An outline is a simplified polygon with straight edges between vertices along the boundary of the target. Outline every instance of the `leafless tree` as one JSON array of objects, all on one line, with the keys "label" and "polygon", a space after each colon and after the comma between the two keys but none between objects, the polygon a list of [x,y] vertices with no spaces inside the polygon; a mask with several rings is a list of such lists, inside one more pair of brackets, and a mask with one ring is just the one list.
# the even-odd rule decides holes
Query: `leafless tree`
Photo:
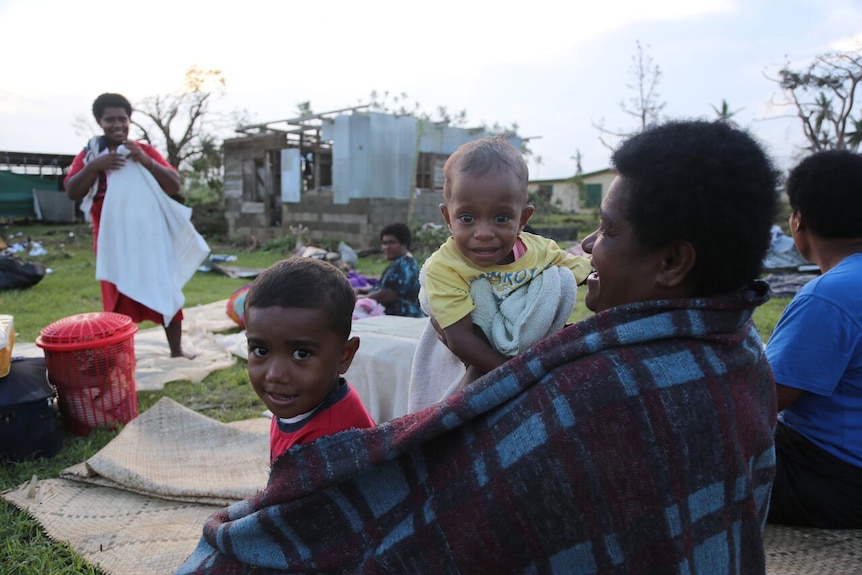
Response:
[{"label": "leafless tree", "polygon": [[778,71],[778,78],[767,77],[780,85],[785,99],[779,105],[791,106],[799,120],[808,145],[804,148],[811,152],[830,149],[857,151],[862,143],[862,106],[857,104],[858,91],[862,77],[862,49],[844,52],[830,52],[815,56],[812,62],[802,70],[793,69],[788,62]]},{"label": "leafless tree", "polygon": [[221,147],[213,140],[213,134],[221,128],[214,120],[210,111],[211,102],[224,94],[226,82],[220,70],[214,69],[205,70],[193,65],[186,73],[182,89],[174,93],[156,95],[145,98],[134,106],[136,114],[132,118],[134,125],[141,131],[142,139],[160,147],[164,145],[167,161],[177,168],[188,167],[192,161],[208,151]]},{"label": "leafless tree", "polygon": [[632,58],[628,71],[631,81],[625,86],[633,92],[632,96],[620,102],[620,107],[623,112],[635,119],[636,129],[626,129],[610,130],[605,127],[604,118],[592,124],[600,131],[599,139],[606,148],[613,149],[614,145],[608,138],[619,139],[628,137],[659,121],[660,115],[666,104],[661,98],[658,87],[662,74],[660,67],[655,63],[640,41],[636,41],[636,51]]}]

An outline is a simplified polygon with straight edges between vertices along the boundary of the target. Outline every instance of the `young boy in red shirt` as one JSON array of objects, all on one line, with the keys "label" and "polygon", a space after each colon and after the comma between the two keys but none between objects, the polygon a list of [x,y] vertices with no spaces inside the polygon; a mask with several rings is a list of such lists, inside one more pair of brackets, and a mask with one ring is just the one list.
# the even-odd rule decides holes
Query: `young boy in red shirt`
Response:
[{"label": "young boy in red shirt", "polygon": [[364,407],[358,394],[341,375],[348,369],[359,346],[359,338],[350,336],[355,299],[352,288],[344,273],[328,262],[309,257],[295,257],[275,263],[256,278],[246,297],[244,312],[248,345],[248,373],[253,388],[273,414],[271,428],[271,462],[294,445],[310,442],[320,437],[348,429],[373,427],[375,423]]}]

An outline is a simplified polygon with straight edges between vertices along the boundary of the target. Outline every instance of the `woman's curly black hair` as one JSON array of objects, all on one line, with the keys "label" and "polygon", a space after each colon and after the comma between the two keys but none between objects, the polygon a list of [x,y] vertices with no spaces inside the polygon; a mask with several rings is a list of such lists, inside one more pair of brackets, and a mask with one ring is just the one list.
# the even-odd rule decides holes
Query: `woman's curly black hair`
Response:
[{"label": "woman's curly black hair", "polygon": [[401,223],[393,223],[383,227],[379,234],[379,239],[382,241],[384,235],[392,235],[397,239],[399,243],[403,245],[409,250],[412,239],[412,235],[408,225]]},{"label": "woman's curly black hair", "polygon": [[776,216],[778,174],[764,149],[751,135],[724,122],[699,120],[678,120],[651,127],[623,142],[612,156],[612,165],[625,180],[629,189],[628,205],[623,208],[638,241],[647,249],[656,249],[676,240],[688,240],[696,249],[696,262],[690,274],[696,295],[709,295],[739,288],[760,275],[764,256],[770,244],[770,229]]},{"label": "woman's curly black hair", "polygon": [[100,121],[106,108],[123,108],[128,116],[130,117],[132,113],[132,107],[129,101],[123,95],[115,93],[103,93],[97,97],[92,106],[92,111],[97,122]]}]

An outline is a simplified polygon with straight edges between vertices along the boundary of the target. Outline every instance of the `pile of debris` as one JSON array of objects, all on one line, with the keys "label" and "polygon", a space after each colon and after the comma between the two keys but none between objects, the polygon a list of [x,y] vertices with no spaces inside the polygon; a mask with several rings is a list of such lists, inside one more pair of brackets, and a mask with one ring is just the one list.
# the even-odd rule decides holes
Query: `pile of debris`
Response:
[{"label": "pile of debris", "polygon": [[806,260],[800,255],[795,246],[793,239],[785,234],[780,226],[773,224],[772,231],[772,236],[770,248],[764,259],[763,266],[765,272],[788,272],[811,273],[819,273],[819,267]]}]

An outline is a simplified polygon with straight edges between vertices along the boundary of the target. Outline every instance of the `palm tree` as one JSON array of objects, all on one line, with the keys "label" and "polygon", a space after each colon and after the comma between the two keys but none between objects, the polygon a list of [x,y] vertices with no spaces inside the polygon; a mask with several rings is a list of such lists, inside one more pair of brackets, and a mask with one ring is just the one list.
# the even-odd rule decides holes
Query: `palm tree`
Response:
[{"label": "palm tree", "polygon": [[536,179],[540,178],[539,177],[539,171],[540,167],[544,164],[542,155],[537,155],[535,156],[534,156],[533,160],[536,166]]},{"label": "palm tree", "polygon": [[731,118],[745,108],[741,108],[731,112],[728,102],[724,99],[722,99],[720,107],[710,105],[717,116],[719,121],[726,123],[732,126],[738,126],[737,122]]}]

